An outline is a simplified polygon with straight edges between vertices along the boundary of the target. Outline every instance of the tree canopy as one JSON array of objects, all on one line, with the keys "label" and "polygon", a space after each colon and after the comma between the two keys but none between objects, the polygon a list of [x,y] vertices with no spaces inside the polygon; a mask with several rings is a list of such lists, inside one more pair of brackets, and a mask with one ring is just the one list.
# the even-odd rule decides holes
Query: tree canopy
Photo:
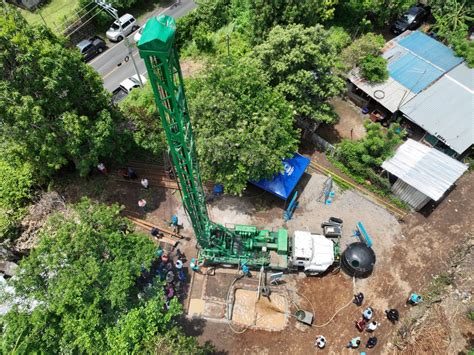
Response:
[{"label": "tree canopy", "polygon": [[327,100],[341,93],[345,87],[343,79],[333,73],[333,69],[338,61],[336,47],[327,40],[330,35],[322,26],[304,27],[300,25],[290,25],[286,27],[276,26],[271,30],[265,42],[256,47],[253,55],[258,65],[269,77],[269,83],[283,94],[288,101],[293,105],[293,110],[297,116],[311,118],[317,121],[333,123],[336,119]]},{"label": "tree canopy", "polygon": [[383,82],[388,79],[389,73],[387,67],[388,61],[384,58],[380,56],[374,56],[369,54],[361,61],[360,66],[361,73],[363,78],[372,83],[379,83]]},{"label": "tree canopy", "polygon": [[261,0],[254,0],[250,2],[251,15],[253,28],[254,42],[260,42],[264,40],[266,35],[276,25],[284,26],[291,24],[299,24],[308,27],[316,25],[332,19],[338,0],[277,0],[273,1]]},{"label": "tree canopy", "polygon": [[385,129],[378,123],[367,121],[364,124],[367,134],[363,139],[357,141],[345,139],[337,145],[335,157],[345,166],[353,177],[361,179],[369,179],[380,187],[387,187],[388,182],[381,178],[376,174],[383,162],[393,154],[395,149],[402,141],[404,134],[399,125],[395,123],[391,124],[389,129]]},{"label": "tree canopy", "polygon": [[120,108],[127,120],[127,129],[131,134],[136,145],[143,149],[156,155],[161,154],[166,148],[166,143],[164,134],[162,129],[161,122],[156,106],[152,89],[149,83],[140,90],[134,90],[126,97],[124,101],[120,103]]},{"label": "tree canopy", "polygon": [[433,28],[439,37],[451,44],[457,55],[464,57],[467,63],[470,67],[474,67],[474,41],[467,39],[469,29],[474,23],[474,5],[468,3],[462,0],[447,0],[445,1],[434,1],[433,6],[433,14],[436,20],[436,22]]},{"label": "tree canopy", "polygon": [[368,33],[355,40],[348,46],[342,50],[342,61],[347,70],[349,70],[356,66],[359,66],[363,59],[368,55],[377,56],[381,54],[381,50],[385,44],[385,40],[381,35],[377,35],[373,33]]},{"label": "tree canopy", "polygon": [[98,162],[99,157],[106,157],[117,153],[115,143],[119,140],[115,126],[116,117],[109,107],[109,98],[102,86],[101,79],[91,67],[82,62],[80,54],[65,47],[64,40],[55,36],[45,27],[35,27],[28,25],[18,11],[7,4],[1,3],[0,9],[0,133],[4,145],[8,145],[9,153],[30,164],[38,174],[44,177],[50,175],[71,161],[83,175]]},{"label": "tree canopy", "polygon": [[223,183],[227,192],[238,194],[245,188],[248,180],[257,180],[271,176],[282,169],[282,159],[291,156],[297,149],[297,131],[293,128],[291,107],[280,93],[268,86],[268,81],[264,73],[252,64],[242,60],[228,65],[218,63],[211,66],[204,77],[190,80],[188,87],[188,96],[195,135],[197,140],[196,144],[201,166],[203,179]]},{"label": "tree canopy", "polygon": [[[188,350],[191,346],[199,354],[199,347],[185,339],[172,320],[180,313],[180,306],[176,299],[172,299],[169,309],[165,311],[165,298],[160,280],[149,284],[139,281],[145,270],[149,270],[155,255],[155,246],[147,237],[133,232],[130,225],[119,216],[120,208],[116,205],[109,207],[90,202],[86,199],[69,208],[65,213],[52,216],[40,233],[38,246],[20,263],[19,272],[9,283],[14,289],[14,300],[12,308],[1,320],[2,331],[0,348],[2,353],[136,353],[162,342],[169,345],[183,342]],[[174,340],[168,337],[174,333]]]}]

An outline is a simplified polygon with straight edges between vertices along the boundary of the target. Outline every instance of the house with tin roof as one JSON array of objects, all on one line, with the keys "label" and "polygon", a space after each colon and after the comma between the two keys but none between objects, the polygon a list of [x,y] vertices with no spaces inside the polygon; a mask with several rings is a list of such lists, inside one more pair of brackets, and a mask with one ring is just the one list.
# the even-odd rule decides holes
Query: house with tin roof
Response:
[{"label": "house with tin roof", "polygon": [[474,143],[474,70],[467,67],[463,58],[455,56],[454,52],[448,47],[420,31],[407,31],[385,44],[382,56],[388,60],[389,79],[382,83],[374,84],[364,81],[356,67],[348,76],[349,96],[361,106],[375,105],[383,114],[387,121],[394,120],[405,121],[409,124],[405,126],[413,138],[431,146],[453,157],[463,156]]}]

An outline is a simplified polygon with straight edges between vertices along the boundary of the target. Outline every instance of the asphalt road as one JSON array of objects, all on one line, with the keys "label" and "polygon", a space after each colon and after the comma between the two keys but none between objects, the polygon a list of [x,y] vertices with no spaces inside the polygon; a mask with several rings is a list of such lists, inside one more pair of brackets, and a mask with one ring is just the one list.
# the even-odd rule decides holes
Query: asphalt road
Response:
[{"label": "asphalt road", "polygon": [[[101,75],[106,89],[111,92],[119,86],[120,82],[136,73],[131,59],[125,63],[125,57],[128,56],[128,50],[125,45],[124,41],[117,43],[109,43],[108,49],[102,54],[92,60],[89,64]],[[154,16],[164,14],[178,18],[183,16],[196,7],[194,0],[182,0],[165,9],[160,9]],[[130,42],[132,46],[132,54],[140,73],[146,75],[146,70],[144,62],[139,56],[137,48],[133,38],[136,32],[128,36]]]}]

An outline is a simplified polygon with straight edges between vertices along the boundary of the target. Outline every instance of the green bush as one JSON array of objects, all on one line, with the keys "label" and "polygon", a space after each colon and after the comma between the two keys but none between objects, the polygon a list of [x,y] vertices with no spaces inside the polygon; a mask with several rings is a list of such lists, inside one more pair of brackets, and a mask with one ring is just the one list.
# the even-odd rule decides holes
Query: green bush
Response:
[{"label": "green bush", "polygon": [[388,61],[384,58],[380,56],[367,55],[361,62],[360,65],[361,74],[364,79],[372,83],[379,83],[383,82],[388,79],[389,75],[387,67]]}]

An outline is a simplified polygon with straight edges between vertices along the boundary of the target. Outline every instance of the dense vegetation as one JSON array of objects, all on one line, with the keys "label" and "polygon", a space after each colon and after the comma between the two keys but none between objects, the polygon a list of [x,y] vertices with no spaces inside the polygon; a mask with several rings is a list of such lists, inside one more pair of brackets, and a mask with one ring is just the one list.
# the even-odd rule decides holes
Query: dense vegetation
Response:
[{"label": "dense vegetation", "polygon": [[279,90],[293,106],[295,116],[306,117],[321,122],[333,123],[337,120],[327,100],[341,93],[345,87],[344,81],[332,72],[338,60],[336,49],[328,39],[330,34],[320,25],[305,28],[301,25],[290,25],[286,27],[275,26],[270,32],[267,38],[261,45],[257,46],[251,56],[255,58],[258,66],[263,69],[270,79],[270,85]]},{"label": "dense vegetation", "polygon": [[361,72],[363,78],[372,83],[381,83],[388,79],[389,75],[387,67],[388,61],[384,58],[380,56],[366,55],[362,60],[360,64],[360,68]]},{"label": "dense vegetation", "polygon": [[109,98],[103,89],[101,79],[94,70],[83,62],[79,53],[66,48],[64,40],[55,36],[46,28],[29,26],[16,9],[2,3],[0,7],[0,115],[1,119],[0,130],[2,156],[12,161],[28,162],[38,177],[45,178],[50,176],[62,167],[72,163],[82,175],[87,174],[92,166],[96,165],[100,157],[109,157],[120,148],[120,139],[117,133],[117,117],[109,106]]},{"label": "dense vegetation", "polygon": [[2,353],[134,353],[151,351],[157,343],[164,346],[163,350],[170,349],[169,353],[204,353],[194,340],[185,338],[173,320],[181,313],[181,307],[176,298],[172,299],[167,310],[160,280],[151,282],[145,278],[155,257],[155,245],[145,236],[134,233],[128,222],[119,216],[120,208],[116,205],[109,207],[93,203],[86,199],[68,209],[66,213],[53,215],[40,233],[39,244],[20,264],[20,270],[10,283],[14,290],[8,294],[11,299],[12,308],[1,320],[2,335],[0,347]]},{"label": "dense vegetation", "polygon": [[197,148],[204,179],[209,179],[223,184],[227,192],[239,194],[246,186],[248,180],[258,180],[272,175],[282,169],[281,158],[291,156],[297,148],[297,131],[293,128],[291,107],[279,92],[268,85],[268,80],[262,71],[250,62],[243,60],[230,64],[215,64],[210,67],[205,76],[191,81],[188,90],[189,103],[193,120],[194,131],[197,138]]},{"label": "dense vegetation", "polygon": [[367,133],[366,137],[357,141],[345,139],[336,147],[335,158],[344,165],[338,165],[346,172],[356,179],[358,183],[363,183],[367,180],[373,183],[380,189],[387,191],[389,190],[389,184],[387,180],[379,176],[380,168],[383,162],[393,154],[395,147],[401,143],[404,133],[398,124],[393,124],[387,129],[382,128],[381,124],[365,121],[365,126]]}]

